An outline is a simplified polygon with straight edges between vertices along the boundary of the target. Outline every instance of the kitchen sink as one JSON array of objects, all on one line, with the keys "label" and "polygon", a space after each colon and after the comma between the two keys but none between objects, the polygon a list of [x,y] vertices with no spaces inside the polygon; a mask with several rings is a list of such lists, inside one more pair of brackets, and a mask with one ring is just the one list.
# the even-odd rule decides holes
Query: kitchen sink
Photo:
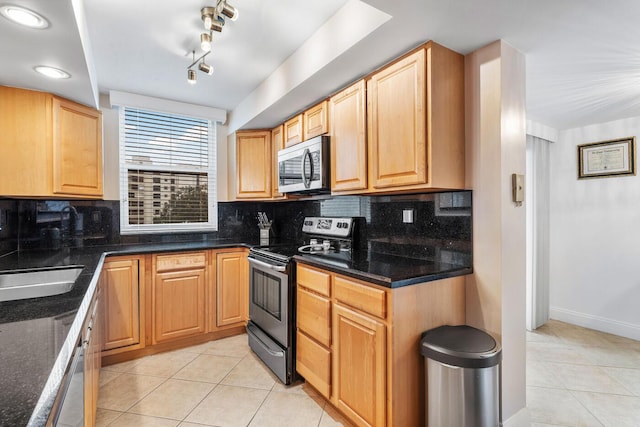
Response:
[{"label": "kitchen sink", "polygon": [[31,298],[42,297],[62,294],[70,291],[83,268],[80,264],[62,267],[48,268],[27,271],[7,272],[0,274],[0,301],[10,301]]}]

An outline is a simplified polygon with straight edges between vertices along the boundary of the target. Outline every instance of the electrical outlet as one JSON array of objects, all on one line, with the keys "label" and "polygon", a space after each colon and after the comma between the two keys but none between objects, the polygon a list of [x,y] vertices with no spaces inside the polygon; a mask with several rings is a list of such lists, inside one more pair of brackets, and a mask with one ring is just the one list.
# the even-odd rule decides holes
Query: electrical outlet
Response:
[{"label": "electrical outlet", "polygon": [[403,209],[403,223],[409,223],[409,224],[414,222],[414,210],[412,209]]}]

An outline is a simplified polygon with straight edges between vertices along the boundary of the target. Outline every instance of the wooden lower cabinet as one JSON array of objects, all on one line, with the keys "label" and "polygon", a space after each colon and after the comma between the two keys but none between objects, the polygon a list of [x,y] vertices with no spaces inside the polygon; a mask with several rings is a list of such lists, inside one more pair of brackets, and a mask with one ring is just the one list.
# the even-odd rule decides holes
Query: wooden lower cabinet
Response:
[{"label": "wooden lower cabinet", "polygon": [[103,303],[101,313],[105,319],[101,340],[102,356],[107,364],[114,363],[242,333],[248,319],[248,250],[242,247],[232,248],[184,252],[118,256],[108,257],[104,262],[100,281],[103,288]]},{"label": "wooden lower cabinet", "polygon": [[247,253],[245,249],[238,251],[216,253],[216,319],[215,323],[218,328],[248,321],[248,268]]},{"label": "wooden lower cabinet", "polygon": [[333,347],[334,383],[334,400],[338,408],[347,415],[359,425],[372,426],[386,425],[386,325],[372,317],[364,315],[335,303],[333,314],[333,325],[334,343]]},{"label": "wooden lower cabinet", "polygon": [[102,270],[103,290],[103,311],[105,319],[103,333],[103,351],[121,349],[123,351],[144,347],[143,332],[143,318],[144,296],[140,278],[140,271],[144,272],[144,258],[136,256],[110,257],[105,262]]},{"label": "wooden lower cabinet", "polygon": [[298,373],[352,422],[359,426],[417,427],[425,424],[424,360],[420,353],[420,338],[424,331],[446,324],[456,325],[465,323],[465,291],[464,277],[457,277],[391,289],[298,262],[297,267],[297,328],[296,361]]},{"label": "wooden lower cabinet", "polygon": [[191,252],[187,253],[153,255],[152,310],[153,344],[174,340],[192,335],[204,333],[206,328],[205,303],[205,295],[207,280],[207,258],[205,252]]}]

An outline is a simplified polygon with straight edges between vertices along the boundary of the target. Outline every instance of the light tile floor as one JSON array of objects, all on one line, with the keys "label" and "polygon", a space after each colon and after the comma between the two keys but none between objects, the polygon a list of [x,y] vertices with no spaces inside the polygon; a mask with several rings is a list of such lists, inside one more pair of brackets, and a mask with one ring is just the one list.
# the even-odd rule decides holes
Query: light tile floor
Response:
[{"label": "light tile floor", "polygon": [[534,427],[551,426],[609,426],[613,427],[640,426],[640,342],[552,320],[535,331],[527,334],[527,403]]},{"label": "light tile floor", "polygon": [[[269,427],[304,426],[325,427],[351,425],[309,387],[299,383],[289,387],[282,385],[248,348],[246,334],[105,367],[101,370],[97,426],[161,426],[234,426]],[[640,342],[603,333],[552,320],[534,332],[527,332],[527,402],[534,427],[553,426],[640,426]]]},{"label": "light tile floor", "polygon": [[127,426],[144,427],[250,426],[265,427],[307,426],[320,427],[351,426],[311,388],[302,383],[284,387],[250,350],[247,344],[247,338],[245,334],[237,336],[105,367],[101,371],[97,417],[96,426],[123,427]]}]

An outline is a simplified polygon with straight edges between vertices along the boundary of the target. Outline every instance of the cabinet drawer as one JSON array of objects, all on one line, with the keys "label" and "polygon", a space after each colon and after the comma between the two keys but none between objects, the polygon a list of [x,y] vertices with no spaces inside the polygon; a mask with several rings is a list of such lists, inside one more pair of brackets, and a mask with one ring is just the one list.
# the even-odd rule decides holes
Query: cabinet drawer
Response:
[{"label": "cabinet drawer", "polygon": [[359,283],[339,276],[334,276],[334,286],[335,298],[341,302],[364,312],[378,317],[384,319],[386,316],[386,291],[370,286],[364,285]]},{"label": "cabinet drawer", "polygon": [[310,384],[320,392],[325,398],[330,398],[331,376],[331,354],[329,350],[318,344],[298,330],[297,335],[296,362],[296,369],[305,379]]},{"label": "cabinet drawer", "polygon": [[302,265],[298,265],[297,270],[297,283],[320,294],[330,297],[330,285],[331,281],[330,274],[306,267]]},{"label": "cabinet drawer", "polygon": [[178,254],[156,255],[156,272],[159,272],[175,270],[180,270],[204,267],[206,266],[206,256],[205,252],[196,252],[194,253],[184,253]]},{"label": "cabinet drawer", "polygon": [[298,285],[297,296],[297,327],[304,332],[326,346],[330,346],[331,340],[331,314],[330,301],[303,288]]}]

